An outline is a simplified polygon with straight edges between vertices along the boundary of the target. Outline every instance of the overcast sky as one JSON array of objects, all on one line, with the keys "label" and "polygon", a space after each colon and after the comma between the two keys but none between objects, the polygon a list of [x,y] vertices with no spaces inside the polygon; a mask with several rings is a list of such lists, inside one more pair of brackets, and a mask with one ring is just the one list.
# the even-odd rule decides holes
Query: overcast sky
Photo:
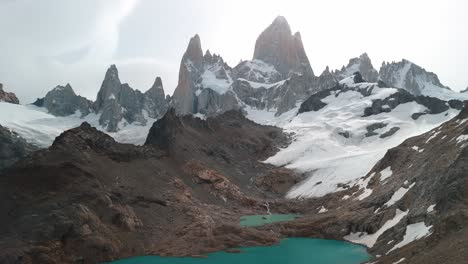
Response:
[{"label": "overcast sky", "polygon": [[122,82],[128,82],[131,87],[144,91],[150,88],[156,76],[162,76],[165,91],[171,95],[176,86],[180,60],[191,36],[198,33],[201,38],[203,49],[219,54],[233,67],[242,59],[252,59],[256,37],[280,14],[286,17],[293,31],[300,31],[308,57],[316,74],[320,74],[328,64],[333,69],[346,64],[350,58],[367,51],[377,71],[383,61],[397,61],[405,58],[439,75],[441,82],[455,90],[464,89],[468,84],[468,1],[462,0],[330,0],[314,1],[284,0],[239,0],[233,1],[207,0],[0,0],[0,82],[4,83],[5,89],[17,93],[23,103],[29,103],[57,85],[69,82],[77,93],[94,100],[109,64],[117,64]]}]

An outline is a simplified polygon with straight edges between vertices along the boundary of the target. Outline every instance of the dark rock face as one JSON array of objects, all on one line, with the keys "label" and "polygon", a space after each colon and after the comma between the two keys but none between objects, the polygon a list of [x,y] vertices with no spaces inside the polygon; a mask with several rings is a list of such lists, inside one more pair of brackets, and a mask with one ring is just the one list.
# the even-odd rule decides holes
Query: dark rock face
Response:
[{"label": "dark rock face", "polygon": [[384,62],[381,67],[379,73],[379,78],[392,87],[401,88],[406,90],[415,95],[420,95],[432,89],[450,89],[442,84],[441,83],[437,75],[431,72],[428,72],[421,67],[405,59],[400,62],[396,62],[388,63]]},{"label": "dark rock face", "polygon": [[0,83],[0,102],[6,102],[8,103],[19,104],[19,101],[15,94],[11,92],[5,92],[3,89],[3,85],[4,84]]},{"label": "dark rock face", "polygon": [[45,107],[51,115],[60,116],[68,116],[74,114],[78,111],[81,113],[81,117],[88,115],[92,110],[92,102],[83,97],[76,95],[70,84],[63,86],[57,86],[52,90],[48,92],[44,98],[40,98],[36,100],[33,104],[40,107]]},{"label": "dark rock face", "polygon": [[305,112],[316,111],[317,111],[321,109],[327,105],[327,104],[321,101],[321,99],[323,99],[331,95],[331,91],[332,90],[328,89],[314,94],[307,99],[307,100],[302,103],[299,109],[298,114]]},{"label": "dark rock face", "polygon": [[0,171],[10,166],[17,161],[22,158],[23,158],[33,151],[38,148],[26,142],[25,140],[15,133],[0,125]]},{"label": "dark rock face", "polygon": [[393,127],[391,128],[387,131],[383,133],[378,137],[382,138],[384,138],[394,135],[399,129],[400,131],[400,127]]},{"label": "dark rock face", "polygon": [[360,72],[365,80],[372,83],[377,82],[379,77],[379,73],[375,70],[367,53],[364,53],[358,57],[350,59],[348,64],[346,67],[344,66],[339,70],[333,72],[337,79],[340,80],[352,75],[356,72]]},{"label": "dark rock face", "polygon": [[159,118],[164,114],[167,109],[167,104],[165,97],[161,79],[156,77],[155,83],[147,92],[142,93],[138,90],[134,90],[127,84],[121,84],[118,74],[118,70],[114,64],[107,71],[104,80],[98,93],[96,102],[94,104],[95,111],[101,114],[99,121],[102,126],[109,132],[115,132],[119,130],[122,122],[131,123],[135,122],[144,125],[147,121],[143,111],[147,113],[149,118]]},{"label": "dark rock face", "polygon": [[[364,116],[375,115],[384,112],[389,112],[396,107],[401,104],[411,102],[416,102],[428,108],[427,113],[432,114],[437,114],[446,111],[451,107],[457,109],[458,109],[462,101],[455,100],[451,100],[448,102],[438,98],[426,96],[415,96],[407,91],[402,89],[397,89],[399,91],[384,99],[378,99],[373,101],[371,107],[366,108],[364,112]],[[416,119],[421,115],[416,115],[412,119]]]},{"label": "dark rock face", "polygon": [[298,72],[312,76],[313,72],[303,46],[300,34],[298,31],[293,36],[289,25],[285,18],[279,15],[270,26],[261,33],[256,42],[253,58],[255,60],[260,60],[272,65],[286,78],[293,72]]},{"label": "dark rock face", "polygon": [[[377,260],[383,263],[391,263],[403,257],[410,263],[437,263],[441,262],[457,263],[467,256],[463,248],[468,243],[466,206],[468,199],[467,193],[468,146],[467,142],[468,130],[468,125],[466,121],[468,104],[464,108],[457,117],[426,133],[406,140],[399,146],[389,150],[383,159],[379,161],[369,173],[367,177],[371,177],[367,188],[374,190],[370,199],[366,203],[374,209],[380,208],[375,217],[381,217],[397,208],[409,214],[395,226],[382,234],[371,252],[383,256]],[[397,243],[403,240],[407,225],[420,222],[427,226],[431,226],[432,235],[428,236],[401,248],[386,254]],[[407,193],[393,204],[388,206],[384,205],[396,191],[402,187],[408,189]],[[391,168],[392,174],[385,182],[379,181],[380,172],[387,167]],[[427,209],[434,204],[434,210]]]},{"label": "dark rock face", "polygon": [[383,123],[375,123],[366,127],[367,133],[365,135],[366,137],[375,136],[373,135],[378,135],[378,133],[374,132],[375,130],[386,127],[389,124]]}]

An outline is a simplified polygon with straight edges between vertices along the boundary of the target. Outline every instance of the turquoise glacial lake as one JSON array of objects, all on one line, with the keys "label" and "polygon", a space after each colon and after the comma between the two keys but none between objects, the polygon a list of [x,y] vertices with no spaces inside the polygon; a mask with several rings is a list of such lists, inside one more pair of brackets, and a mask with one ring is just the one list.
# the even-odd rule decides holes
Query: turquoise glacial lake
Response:
[{"label": "turquoise glacial lake", "polygon": [[299,217],[300,217],[300,215],[294,214],[271,214],[269,215],[250,215],[242,216],[240,219],[240,224],[241,226],[252,227],[260,226],[271,223],[287,221],[293,220]]},{"label": "turquoise glacial lake", "polygon": [[372,258],[367,252],[365,247],[358,245],[342,241],[302,238],[288,238],[282,240],[279,245],[259,247],[249,247],[239,248],[242,253],[228,253],[223,251],[207,254],[206,258],[180,257],[168,257],[150,256],[134,257],[111,262],[113,264],[355,264],[364,263]]}]

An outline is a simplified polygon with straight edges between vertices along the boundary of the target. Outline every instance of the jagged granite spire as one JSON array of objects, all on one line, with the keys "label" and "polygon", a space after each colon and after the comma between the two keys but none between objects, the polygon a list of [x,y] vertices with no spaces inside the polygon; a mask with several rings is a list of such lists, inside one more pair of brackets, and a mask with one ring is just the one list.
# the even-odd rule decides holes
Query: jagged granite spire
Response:
[{"label": "jagged granite spire", "polygon": [[194,84],[199,77],[203,69],[203,55],[200,38],[198,34],[190,39],[187,49],[182,58],[180,67],[178,84],[174,92],[172,99],[172,103],[178,114],[196,113],[195,91],[198,89]]},{"label": "jagged granite spire", "polygon": [[299,31],[292,36],[290,26],[284,17],[278,16],[269,27],[264,30],[257,39],[254,52],[253,59],[261,60],[272,65],[285,77],[289,76],[293,72],[299,72],[314,75],[303,46]]}]

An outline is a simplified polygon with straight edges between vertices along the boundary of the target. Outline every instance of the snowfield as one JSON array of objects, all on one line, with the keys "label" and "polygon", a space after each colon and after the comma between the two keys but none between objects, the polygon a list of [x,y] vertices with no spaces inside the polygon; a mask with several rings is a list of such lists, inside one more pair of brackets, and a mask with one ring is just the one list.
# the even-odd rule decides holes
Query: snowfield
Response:
[{"label": "snowfield", "polygon": [[[265,161],[274,165],[283,166],[306,174],[307,178],[297,185],[287,194],[287,198],[295,198],[320,197],[330,193],[342,190],[343,183],[351,187],[357,185],[362,185],[359,179],[367,174],[370,170],[384,155],[387,150],[400,144],[406,139],[426,132],[455,116],[459,112],[451,109],[446,112],[434,115],[424,115],[415,121],[411,117],[412,113],[425,112],[427,108],[415,102],[401,104],[390,112],[363,117],[364,109],[372,105],[372,100],[387,98],[398,90],[391,88],[380,88],[374,87],[371,95],[366,97],[357,91],[335,92],[321,100],[328,105],[317,111],[306,112],[297,115],[298,107],[278,117],[274,117],[274,112],[261,111],[247,108],[248,118],[258,123],[282,127],[287,132],[294,134],[293,142]],[[366,137],[367,127],[377,123],[385,123],[385,127],[374,130],[377,135]],[[380,138],[380,135],[394,127],[399,127],[398,131],[391,136]],[[354,85],[362,90],[374,84],[364,83]],[[365,195],[362,199],[371,194],[372,190],[368,189]],[[390,177],[388,173],[384,172],[383,178]],[[353,85],[345,80],[346,85]]]},{"label": "snowfield", "polygon": [[128,124],[124,126],[125,120],[123,120],[120,131],[113,133],[106,132],[103,127],[99,125],[99,115],[92,113],[83,118],[79,118],[82,114],[78,112],[73,115],[65,117],[57,117],[47,113],[47,110],[33,105],[19,105],[0,102],[0,125],[8,128],[17,133],[27,141],[40,147],[47,147],[51,145],[56,137],[66,130],[79,126],[83,122],[88,122],[93,126],[115,138],[116,141],[123,143],[130,143],[138,145],[142,145],[145,141],[150,128],[155,120],[148,118],[148,122],[145,126],[134,124]]}]

